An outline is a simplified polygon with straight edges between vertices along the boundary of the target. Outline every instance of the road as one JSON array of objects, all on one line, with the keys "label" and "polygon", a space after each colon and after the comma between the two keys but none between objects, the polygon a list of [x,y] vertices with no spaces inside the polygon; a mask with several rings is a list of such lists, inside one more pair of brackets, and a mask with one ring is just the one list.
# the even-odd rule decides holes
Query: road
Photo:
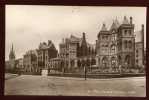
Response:
[{"label": "road", "polygon": [[5,95],[45,95],[68,96],[117,96],[142,97],[146,96],[146,81],[145,77],[122,78],[102,79],[90,79],[84,80],[84,78],[75,78],[65,77],[45,76],[40,76],[26,75],[23,75],[16,77],[6,80],[5,81]]}]

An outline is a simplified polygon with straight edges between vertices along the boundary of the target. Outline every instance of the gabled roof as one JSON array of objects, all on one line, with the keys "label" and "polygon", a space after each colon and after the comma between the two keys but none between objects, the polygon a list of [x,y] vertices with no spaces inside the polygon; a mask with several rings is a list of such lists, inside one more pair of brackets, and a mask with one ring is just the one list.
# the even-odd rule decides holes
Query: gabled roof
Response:
[{"label": "gabled roof", "polygon": [[123,23],[121,24],[129,24],[129,22],[126,16],[124,16]]},{"label": "gabled roof", "polygon": [[82,39],[80,38],[79,38],[73,35],[71,35],[70,38],[71,41],[80,41]]},{"label": "gabled roof", "polygon": [[105,24],[103,24],[101,30],[99,31],[108,31]]},{"label": "gabled roof", "polygon": [[114,20],[113,21],[113,22],[111,26],[110,30],[115,29],[117,29],[120,25],[118,20],[116,19]]}]

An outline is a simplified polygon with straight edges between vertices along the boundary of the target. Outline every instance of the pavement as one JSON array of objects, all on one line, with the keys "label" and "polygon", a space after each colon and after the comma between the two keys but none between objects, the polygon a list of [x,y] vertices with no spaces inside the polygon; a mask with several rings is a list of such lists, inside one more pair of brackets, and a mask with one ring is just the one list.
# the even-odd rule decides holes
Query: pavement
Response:
[{"label": "pavement", "polygon": [[17,74],[6,73],[5,76],[5,80],[7,80],[13,78],[20,76]]},{"label": "pavement", "polygon": [[89,79],[85,80],[84,78],[78,78],[66,77],[46,76],[25,75],[22,75],[17,77],[6,80],[5,81],[5,95],[45,95],[52,96],[50,95],[61,96],[118,96],[123,97],[121,96],[134,97],[145,97],[146,95],[146,77],[138,77],[120,78],[100,79]]}]

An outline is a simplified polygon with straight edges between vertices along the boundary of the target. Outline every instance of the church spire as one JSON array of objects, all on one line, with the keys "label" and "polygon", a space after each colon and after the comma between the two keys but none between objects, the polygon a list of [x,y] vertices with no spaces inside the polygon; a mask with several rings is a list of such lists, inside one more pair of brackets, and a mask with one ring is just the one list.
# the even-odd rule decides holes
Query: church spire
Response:
[{"label": "church spire", "polygon": [[13,46],[13,43],[12,45],[9,56],[9,60],[11,60],[15,59],[15,54]]}]

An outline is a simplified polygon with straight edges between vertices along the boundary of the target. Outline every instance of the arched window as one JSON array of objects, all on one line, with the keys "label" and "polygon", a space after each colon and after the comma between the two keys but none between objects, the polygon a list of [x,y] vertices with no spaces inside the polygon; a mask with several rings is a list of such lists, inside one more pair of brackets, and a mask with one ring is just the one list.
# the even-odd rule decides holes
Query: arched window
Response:
[{"label": "arched window", "polygon": [[113,43],[111,46],[111,51],[114,52],[115,52],[115,45]]},{"label": "arched window", "polygon": [[74,60],[71,60],[71,66],[74,66],[74,62],[75,64]]},{"label": "arched window", "polygon": [[119,65],[121,65],[121,56],[119,55],[118,57]]},{"label": "arched window", "polygon": [[133,47],[132,46],[132,42],[130,40],[128,43],[129,48]]},{"label": "arched window", "polygon": [[81,63],[79,59],[77,62],[78,67],[82,66],[81,65]]},{"label": "arched window", "polygon": [[129,35],[131,35],[132,31],[130,29],[129,31]]},{"label": "arched window", "polygon": [[124,43],[124,47],[127,48],[127,40],[125,40]]},{"label": "arched window", "polygon": [[102,65],[105,67],[107,67],[108,61],[107,57],[103,57],[102,61]]},{"label": "arched window", "polygon": [[96,63],[96,61],[93,57],[91,63],[93,65],[97,64]]},{"label": "arched window", "polygon": [[125,64],[128,65],[130,64],[130,55],[126,55],[125,60]]},{"label": "arched window", "polygon": [[89,66],[92,64],[90,64],[90,60],[88,58],[86,62],[88,67]]},{"label": "arched window", "polygon": [[125,35],[127,35],[127,30],[124,30]]},{"label": "arched window", "polygon": [[117,58],[113,57],[111,59],[111,64],[114,65],[116,64],[116,59]]}]

